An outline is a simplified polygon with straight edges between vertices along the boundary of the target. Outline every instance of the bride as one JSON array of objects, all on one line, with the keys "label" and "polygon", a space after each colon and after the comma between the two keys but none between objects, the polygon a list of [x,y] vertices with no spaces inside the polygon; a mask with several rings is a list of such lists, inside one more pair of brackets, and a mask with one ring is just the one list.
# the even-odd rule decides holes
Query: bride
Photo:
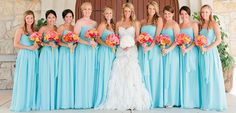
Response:
[{"label": "bride", "polygon": [[[139,35],[139,27],[138,22],[135,21],[136,16],[135,18],[134,8],[132,4],[130,3],[125,3],[124,5],[123,3],[122,19],[121,21],[117,23],[117,30],[119,35],[121,39],[120,46],[117,51],[116,55],[116,59],[114,61],[112,70],[111,75],[108,86],[108,93],[106,102],[101,107],[101,109],[126,110],[130,109],[132,110],[137,109],[135,110],[140,110],[149,109],[150,105],[150,100],[151,102],[150,96],[142,80],[141,72],[140,67],[138,63],[138,55],[137,48],[134,41],[135,37]],[[132,38],[130,39],[127,38]]]}]

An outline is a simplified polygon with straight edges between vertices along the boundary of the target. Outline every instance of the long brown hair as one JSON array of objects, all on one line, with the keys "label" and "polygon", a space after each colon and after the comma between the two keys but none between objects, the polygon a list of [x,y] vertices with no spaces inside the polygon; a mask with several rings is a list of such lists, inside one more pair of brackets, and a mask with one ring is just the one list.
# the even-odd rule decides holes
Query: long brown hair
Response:
[{"label": "long brown hair", "polygon": [[211,14],[210,13],[209,21],[207,27],[207,31],[210,27],[210,23],[214,21],[213,19],[212,12],[212,8],[208,5],[203,5],[200,10],[200,29],[202,29],[203,24],[204,26],[205,21],[202,16],[201,13],[203,8],[208,8],[209,9]]},{"label": "long brown hair", "polygon": [[23,29],[26,34],[29,34],[29,29],[27,29],[27,27],[26,18],[25,20],[26,16],[31,15],[33,15],[34,21],[31,26],[32,31],[35,31],[35,24],[34,26],[35,22],[35,18],[34,13],[32,10],[28,10],[24,12],[24,20]]},{"label": "long brown hair", "polygon": [[[116,25],[113,19],[113,17],[110,22],[110,24],[113,30],[115,31],[116,27]],[[109,7],[105,7],[103,11],[103,13],[105,14],[105,11],[107,10],[111,10],[113,14],[113,10]],[[105,17],[105,15],[104,15],[104,19],[106,20],[105,25],[106,23],[106,28],[109,29],[109,23],[108,25],[107,21]]]},{"label": "long brown hair", "polygon": [[[153,15],[152,19],[151,23],[152,22],[151,24],[156,24],[159,17],[159,4],[157,2],[153,1],[149,2],[148,2],[147,6],[146,4],[147,12],[147,16],[149,16],[148,11],[149,4],[150,5],[154,6],[155,10],[155,14]],[[148,23],[148,19],[147,17],[147,21]]]}]

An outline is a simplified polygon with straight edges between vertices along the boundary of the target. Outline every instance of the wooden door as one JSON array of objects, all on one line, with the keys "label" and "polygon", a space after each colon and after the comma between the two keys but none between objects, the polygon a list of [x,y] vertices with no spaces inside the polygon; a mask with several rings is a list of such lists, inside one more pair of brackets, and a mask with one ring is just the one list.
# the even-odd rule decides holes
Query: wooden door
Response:
[{"label": "wooden door", "polygon": [[90,2],[92,3],[93,11],[91,17],[93,19],[96,21],[97,21],[98,25],[102,20],[103,22],[103,15],[102,15],[104,7],[107,6],[112,8],[114,12],[114,19],[115,21],[120,20],[121,16],[122,6],[122,4],[127,2],[127,0],[78,0],[76,1],[75,12],[76,18],[74,19],[78,20],[77,19],[82,17],[82,14],[80,10],[80,7],[83,2]]},{"label": "wooden door", "polygon": [[[112,8],[114,12],[114,20],[117,21],[121,19],[122,4],[128,2],[130,2],[134,4],[136,15],[138,20],[140,20],[146,17],[147,13],[146,5],[148,1],[152,1],[150,0],[78,0],[76,1],[75,12],[76,21],[77,19],[82,17],[82,14],[80,10],[80,7],[83,2],[91,2],[93,7],[93,11],[91,17],[93,19],[99,24],[103,19],[102,13],[105,6],[108,6]],[[175,12],[175,14],[174,19],[178,22],[179,19],[178,12],[179,9],[178,0],[154,0],[157,1],[159,3],[160,9],[160,14],[162,17],[163,11],[163,9],[165,5],[170,5],[174,8]]]},{"label": "wooden door", "polygon": [[127,0],[130,2],[134,4],[136,15],[137,15],[137,19],[142,20],[140,19],[146,18],[147,12],[146,6],[149,1],[156,1],[159,5],[160,14],[163,18],[162,14],[163,16],[163,8],[167,5],[169,5],[173,7],[174,9],[174,14],[175,12],[174,19],[175,20],[178,22],[179,21],[179,17],[178,13],[179,7],[178,0]]}]

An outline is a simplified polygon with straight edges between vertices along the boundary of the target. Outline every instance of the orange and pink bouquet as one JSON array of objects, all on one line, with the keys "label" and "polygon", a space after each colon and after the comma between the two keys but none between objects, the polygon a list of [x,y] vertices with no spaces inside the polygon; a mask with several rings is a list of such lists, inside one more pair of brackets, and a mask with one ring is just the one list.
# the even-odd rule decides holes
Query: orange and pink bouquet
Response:
[{"label": "orange and pink bouquet", "polygon": [[85,37],[91,40],[93,40],[99,36],[99,34],[97,30],[95,30],[91,29],[93,30],[89,30],[85,33]]},{"label": "orange and pink bouquet", "polygon": [[69,32],[65,35],[64,36],[62,39],[64,42],[69,43],[75,43],[79,41],[79,39],[78,35],[72,32]]},{"label": "orange and pink bouquet", "polygon": [[159,37],[158,35],[156,42],[160,45],[162,49],[165,48],[166,45],[171,45],[171,41],[169,36],[164,35],[160,35]]},{"label": "orange and pink bouquet", "polygon": [[195,45],[201,47],[205,46],[208,42],[208,40],[205,36],[201,35],[198,35],[195,39]]},{"label": "orange and pink bouquet", "polygon": [[110,34],[109,36],[108,34],[108,38],[107,36],[105,43],[106,41],[106,44],[113,47],[112,50],[114,54],[115,50],[114,46],[118,45],[120,42],[120,37],[114,34]]},{"label": "orange and pink bouquet", "polygon": [[46,31],[45,37],[44,35],[43,42],[49,43],[47,42],[58,42],[56,43],[60,42],[59,36],[57,32],[55,31],[48,31],[47,33]]},{"label": "orange and pink bouquet", "polygon": [[188,35],[181,33],[183,34],[179,34],[176,39],[175,42],[178,46],[184,47],[186,44],[190,44],[191,43],[191,39]]},{"label": "orange and pink bouquet", "polygon": [[[72,45],[77,42],[79,41],[79,39],[78,35],[72,32],[68,32],[65,36],[64,34],[64,37],[62,37],[63,42],[68,43]],[[70,48],[70,52],[73,53],[74,49],[72,48]]]},{"label": "orange and pink bouquet", "polygon": [[42,40],[42,35],[41,34],[37,32],[33,32],[30,36],[29,39],[33,41],[35,42],[33,43],[40,43]]},{"label": "orange and pink bouquet", "polygon": [[144,33],[141,33],[137,39],[137,41],[141,44],[147,43],[148,44],[152,43],[152,41],[153,41],[151,37],[148,33],[142,32]]},{"label": "orange and pink bouquet", "polygon": [[[195,39],[195,45],[201,48],[207,44],[208,43],[208,39],[204,36],[202,35],[198,35]],[[203,55],[203,52],[202,53]]]},{"label": "orange and pink bouquet", "polygon": [[[182,48],[187,48],[185,46],[186,44],[190,44],[191,42],[191,38],[187,35],[183,33],[181,34],[179,34],[175,40],[175,43]],[[184,55],[184,54],[183,53],[183,55]]]}]

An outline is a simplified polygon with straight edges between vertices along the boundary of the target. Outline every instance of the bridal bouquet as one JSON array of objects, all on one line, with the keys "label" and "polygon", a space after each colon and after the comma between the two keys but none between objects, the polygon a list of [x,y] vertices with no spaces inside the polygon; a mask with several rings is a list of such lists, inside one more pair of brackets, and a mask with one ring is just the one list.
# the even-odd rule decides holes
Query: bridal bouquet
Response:
[{"label": "bridal bouquet", "polygon": [[[182,48],[186,48],[186,46],[184,45],[189,44],[191,43],[191,39],[188,35],[181,33],[183,34],[179,34],[176,39],[175,42],[176,44]],[[184,55],[184,54],[183,53],[183,55]]]},{"label": "bridal bouquet", "polygon": [[164,35],[160,35],[159,37],[158,35],[156,42],[160,45],[162,49],[164,49],[166,45],[171,45],[171,41],[169,36]]},{"label": "bridal bouquet", "polygon": [[133,37],[126,35],[128,36],[123,36],[125,37],[121,38],[120,43],[120,47],[124,49],[124,48],[131,47],[135,45],[135,41],[134,41]]},{"label": "bridal bouquet", "polygon": [[[63,42],[68,43],[73,45],[73,43],[75,43],[79,41],[79,39],[78,35],[72,32],[69,32],[65,35],[64,35],[63,39],[62,37]],[[73,49],[71,48],[70,47],[70,52],[73,53]]]},{"label": "bridal bouquet", "polygon": [[108,34],[108,38],[107,36],[105,43],[106,41],[106,44],[113,47],[112,50],[114,54],[115,50],[114,46],[118,45],[120,42],[120,37],[114,34],[110,34],[109,36]]},{"label": "bridal bouquet", "polygon": [[29,39],[33,41],[35,42],[33,43],[40,43],[42,39],[42,35],[37,32],[34,32],[30,35]]},{"label": "bridal bouquet", "polygon": [[141,33],[137,39],[137,40],[140,44],[144,44],[146,43],[149,44],[153,42],[151,41],[153,41],[151,37],[148,33],[142,32],[144,33]]},{"label": "bridal bouquet", "polygon": [[[208,39],[204,36],[202,35],[198,35],[195,39],[195,45],[201,48],[207,44],[208,43]],[[202,53],[203,55],[203,52]]]}]

